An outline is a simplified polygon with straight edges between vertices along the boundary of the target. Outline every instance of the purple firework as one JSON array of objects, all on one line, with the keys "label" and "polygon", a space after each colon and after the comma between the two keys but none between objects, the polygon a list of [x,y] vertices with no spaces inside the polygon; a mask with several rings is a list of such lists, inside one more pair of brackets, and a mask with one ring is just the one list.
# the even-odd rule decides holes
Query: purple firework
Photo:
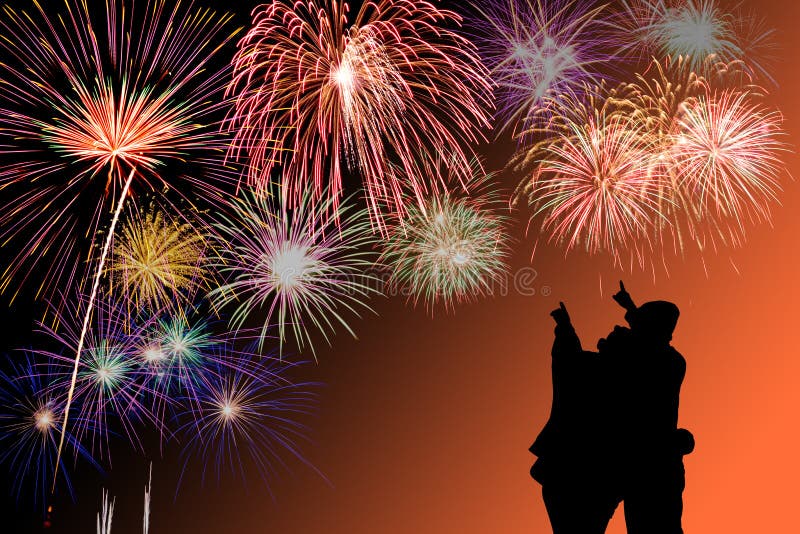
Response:
[{"label": "purple firework", "polygon": [[213,469],[218,480],[228,471],[245,479],[245,474],[251,467],[256,469],[269,488],[269,477],[279,468],[286,468],[284,454],[316,470],[302,455],[298,442],[307,440],[308,428],[299,420],[315,409],[317,383],[292,381],[288,375],[297,364],[281,358],[253,355],[250,364],[235,367],[213,364],[205,375],[205,379],[197,390],[199,403],[196,407],[193,399],[181,404],[187,411],[178,419],[181,423],[178,430],[185,445],[182,452],[184,475],[190,462],[197,461],[202,467],[203,481],[209,469]]},{"label": "purple firework", "polygon": [[593,85],[604,77],[603,71],[614,56],[614,46],[610,39],[610,27],[604,6],[597,7],[591,0],[495,0],[491,2],[474,2],[476,39],[481,54],[497,87],[497,121],[499,133],[507,131],[524,136],[535,122],[545,97],[578,90],[587,82]]},{"label": "purple firework", "polygon": [[[152,324],[152,321],[129,316],[127,307],[105,300],[97,303],[93,322],[87,333],[77,372],[73,401],[77,415],[74,430],[75,436],[94,453],[105,456],[109,453],[109,436],[122,433],[135,448],[143,448],[140,436],[142,423],[160,423],[144,400],[160,394],[152,388],[148,379],[149,370],[140,365],[136,357],[139,340]],[[51,366],[51,390],[60,394],[67,392],[74,368],[74,356],[81,331],[85,303],[81,302],[77,307],[66,303],[62,310],[52,307],[58,329],[41,322],[39,331],[43,334],[45,348],[35,350],[37,354],[49,359]]]}]

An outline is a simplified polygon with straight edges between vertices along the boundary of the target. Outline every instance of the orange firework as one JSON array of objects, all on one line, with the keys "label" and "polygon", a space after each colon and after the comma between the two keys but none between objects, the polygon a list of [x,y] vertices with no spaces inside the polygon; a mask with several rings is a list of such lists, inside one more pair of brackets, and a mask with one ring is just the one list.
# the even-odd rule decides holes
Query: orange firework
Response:
[{"label": "orange firework", "polygon": [[224,89],[224,71],[208,73],[207,64],[237,32],[224,32],[230,16],[200,10],[197,14],[167,4],[165,0],[150,0],[142,11],[127,9],[123,2],[108,0],[103,10],[85,3],[66,0],[63,14],[53,15],[54,6],[35,3],[34,13],[18,12],[6,6],[0,17],[0,33],[13,37],[0,40],[4,60],[0,65],[0,141],[9,160],[0,171],[0,186],[12,200],[0,212],[0,237],[5,245],[15,245],[0,279],[0,289],[17,291],[27,278],[44,274],[39,283],[39,293],[52,293],[55,287],[62,291],[76,279],[85,284],[82,268],[98,248],[91,245],[100,225],[105,223],[131,171],[136,168],[131,194],[155,190],[163,199],[181,197],[190,190],[201,197],[216,197],[226,177],[221,164],[225,146],[218,132]]}]

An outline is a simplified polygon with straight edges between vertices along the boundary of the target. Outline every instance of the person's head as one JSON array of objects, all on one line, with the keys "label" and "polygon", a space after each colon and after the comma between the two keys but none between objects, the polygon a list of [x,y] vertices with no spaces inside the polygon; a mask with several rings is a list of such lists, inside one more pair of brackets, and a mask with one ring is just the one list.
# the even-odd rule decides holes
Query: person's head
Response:
[{"label": "person's head", "polygon": [[643,304],[634,310],[625,314],[631,326],[631,331],[640,339],[645,339],[648,343],[661,344],[666,344],[670,342],[680,314],[678,307],[673,303],[666,301],[651,301]]},{"label": "person's head", "polygon": [[600,353],[613,353],[622,349],[631,331],[627,328],[617,325],[606,337],[598,340],[597,344],[597,348]]}]

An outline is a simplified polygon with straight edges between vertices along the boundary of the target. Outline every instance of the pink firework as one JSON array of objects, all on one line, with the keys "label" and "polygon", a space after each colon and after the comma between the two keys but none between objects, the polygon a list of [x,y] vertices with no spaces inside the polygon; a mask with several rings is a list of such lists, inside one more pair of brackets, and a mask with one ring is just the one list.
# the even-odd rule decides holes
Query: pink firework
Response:
[{"label": "pink firework", "polygon": [[[299,205],[309,187],[317,199],[327,194],[333,199],[331,214],[335,217],[346,170],[356,171],[363,179],[373,222],[383,230],[382,209],[404,213],[405,190],[420,204],[430,191],[444,186],[441,175],[426,183],[422,169],[442,152],[453,153],[463,171],[462,183],[468,179],[471,155],[464,145],[481,139],[480,128],[488,125],[490,80],[471,43],[449,28],[461,23],[461,16],[428,3],[408,0],[382,0],[364,3],[350,24],[348,3],[341,0],[294,2],[282,0],[256,8],[253,27],[240,42],[229,92],[236,100],[236,109],[228,124],[237,137],[230,157],[249,161],[249,181],[258,188],[268,184],[273,170],[280,168],[289,206]],[[389,172],[392,161],[402,168],[404,173]]]},{"label": "pink firework", "polygon": [[680,131],[676,140],[674,160],[677,165],[680,186],[691,200],[698,216],[728,221],[732,229],[741,230],[745,218],[755,221],[769,220],[770,214],[770,203],[776,200],[780,189],[779,178],[784,168],[780,155],[788,148],[782,140],[782,115],[762,104],[748,92],[726,90],[718,93],[708,93],[687,106],[680,121]]},{"label": "pink firework", "polygon": [[664,216],[660,210],[663,202],[659,178],[648,163],[653,147],[653,139],[639,122],[633,120],[598,93],[585,104],[580,97],[560,97],[557,109],[559,113],[554,121],[555,135],[531,149],[536,153],[528,155],[537,162],[532,179],[523,187],[534,210],[534,216],[542,216],[542,229],[553,240],[564,244],[567,251],[581,246],[590,254],[608,252],[617,260],[622,252],[628,250],[642,262],[644,249],[649,247],[651,232],[657,220]]}]

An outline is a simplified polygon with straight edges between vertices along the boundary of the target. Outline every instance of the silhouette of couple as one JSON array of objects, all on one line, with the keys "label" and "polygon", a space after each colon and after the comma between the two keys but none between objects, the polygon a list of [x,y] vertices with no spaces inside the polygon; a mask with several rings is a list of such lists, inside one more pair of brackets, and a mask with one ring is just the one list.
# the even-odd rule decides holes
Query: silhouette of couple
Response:
[{"label": "silhouette of couple", "polygon": [[682,457],[694,449],[694,441],[690,431],[677,427],[680,389],[686,370],[685,359],[669,344],[680,313],[677,306],[665,301],[648,302],[637,307],[621,281],[620,290],[613,297],[626,311],[627,328],[618,326],[597,344],[597,352],[583,350],[564,304],[551,313],[556,323],[552,355],[553,401],[549,419],[529,450],[538,457],[531,470],[531,476],[542,485],[543,499],[555,534],[603,534],[618,504],[623,501],[628,534],[681,534],[682,494],[685,483]]}]

